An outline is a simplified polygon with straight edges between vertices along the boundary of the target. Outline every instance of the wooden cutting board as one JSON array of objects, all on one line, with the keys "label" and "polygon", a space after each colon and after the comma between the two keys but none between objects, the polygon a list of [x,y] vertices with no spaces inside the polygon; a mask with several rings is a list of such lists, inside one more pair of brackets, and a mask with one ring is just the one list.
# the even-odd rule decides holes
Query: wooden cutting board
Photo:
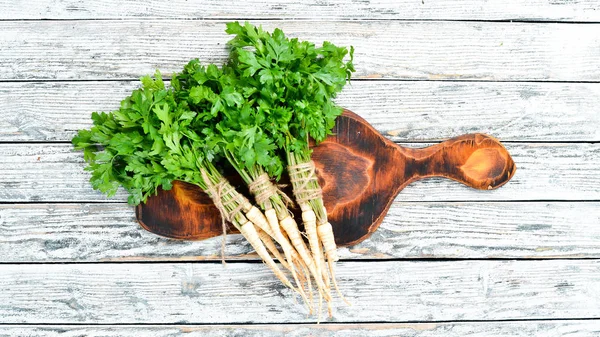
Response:
[{"label": "wooden cutting board", "polygon": [[[471,134],[460,136],[432,146],[420,149],[406,148],[396,144],[385,138],[363,119],[347,110],[338,119],[332,135],[314,149],[313,156],[330,222],[338,245],[353,245],[367,238],[378,228],[396,195],[410,182],[429,177],[443,177],[455,180],[473,188],[486,190],[498,188],[510,180],[515,173],[516,167],[508,152],[495,138],[482,134]],[[175,182],[171,191],[160,191],[156,196],[149,198],[146,204],[139,205],[136,210],[137,219],[144,228],[156,234],[176,239],[201,240],[222,234],[220,215],[208,196],[195,186],[180,182]],[[247,195],[246,190],[238,177],[232,174],[227,177]]]}]

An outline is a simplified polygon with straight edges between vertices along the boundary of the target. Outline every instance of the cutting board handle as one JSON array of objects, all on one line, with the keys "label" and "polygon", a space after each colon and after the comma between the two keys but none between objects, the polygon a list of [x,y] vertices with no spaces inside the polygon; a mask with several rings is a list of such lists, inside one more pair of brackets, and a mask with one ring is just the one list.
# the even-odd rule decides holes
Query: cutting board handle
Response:
[{"label": "cutting board handle", "polygon": [[499,141],[492,137],[484,134],[466,134],[426,148],[416,149],[401,147],[401,151],[407,158],[405,173],[407,181],[412,181],[428,177],[446,177],[460,182],[468,186],[478,189],[493,189],[501,186],[511,179],[516,169],[515,165],[508,152]]}]

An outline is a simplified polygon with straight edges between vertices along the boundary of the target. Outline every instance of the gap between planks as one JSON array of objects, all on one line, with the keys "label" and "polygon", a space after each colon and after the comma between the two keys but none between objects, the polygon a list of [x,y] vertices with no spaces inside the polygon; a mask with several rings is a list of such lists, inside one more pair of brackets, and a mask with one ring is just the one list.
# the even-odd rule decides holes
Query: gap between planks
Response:
[{"label": "gap between planks", "polygon": [[[525,80],[521,81],[515,80],[490,80],[490,81],[475,79],[463,79],[459,80],[450,78],[446,79],[421,79],[417,78],[413,79],[405,78],[360,78],[352,78],[350,82],[392,82],[433,82],[466,83],[505,83],[524,84],[528,83],[571,84],[595,84],[600,83],[600,80],[572,80]],[[0,79],[0,84],[5,83],[29,83],[33,84],[38,83],[73,83],[106,82],[138,82],[140,78],[128,78],[101,78],[79,79],[46,79],[42,78],[38,79]],[[163,75],[163,80],[166,82],[170,81],[171,76]],[[150,71],[147,75],[153,75]]]},{"label": "gap between planks", "polygon": [[[350,327],[355,326],[369,326],[376,327],[384,325],[424,324],[442,324],[465,323],[509,323],[558,322],[598,321],[600,324],[600,316],[596,317],[586,317],[562,318],[558,319],[552,318],[510,319],[484,320],[470,319],[458,320],[445,320],[425,321],[427,320],[401,321],[396,322],[390,321],[370,321],[334,322],[321,322],[317,324],[310,322],[284,323],[275,322],[257,323],[250,322],[242,325],[244,326],[263,327],[269,327],[277,325],[300,326],[311,326],[316,327],[323,326],[330,328],[334,328],[338,326]],[[46,322],[36,323],[6,323],[0,322],[0,327],[14,327],[49,326],[82,327],[105,327],[109,326],[122,327],[189,327],[193,326],[204,327],[221,327],[242,326],[238,323],[220,323],[216,324],[210,323],[67,323],[69,324],[61,323]]]},{"label": "gap between planks", "polygon": [[292,337],[309,336],[363,337],[367,335],[373,336],[418,337],[478,337],[491,333],[504,336],[541,337],[561,337],[567,334],[572,337],[596,337],[600,332],[600,321],[584,318],[575,320],[570,319],[558,320],[520,320],[460,322],[456,321],[428,323],[354,323],[344,324],[324,322],[318,325],[309,323],[285,324],[278,323],[270,324],[221,324],[217,325],[203,324],[134,324],[50,324],[45,325],[33,324],[10,324],[0,325],[7,337],[19,337],[23,336],[36,337],[46,336],[55,337],[71,333],[78,336],[105,337],[124,337],[144,335],[150,337],[172,337],[178,335],[183,335],[191,337],[204,336],[208,334],[215,336],[223,336],[272,337],[279,336]]},{"label": "gap between planks", "polygon": [[[85,19],[63,18],[65,19],[55,18],[27,19],[0,19],[0,22],[78,22],[82,21],[91,22],[100,22],[104,21],[109,22],[138,21],[217,21],[239,21],[266,22],[271,21],[275,22],[279,21],[294,22],[306,22],[323,21],[323,18],[315,17],[283,18],[271,18],[239,17],[234,18],[222,17],[200,18],[172,18],[150,17],[144,19],[131,17],[133,18],[93,18]],[[409,23],[414,22],[454,22],[477,23],[509,23],[544,24],[599,24],[600,21],[571,21],[549,20],[503,19],[422,19],[413,18],[399,19],[356,18],[350,19],[339,18],[337,19],[330,19],[326,22],[337,22],[341,23],[350,22],[405,22]]]}]

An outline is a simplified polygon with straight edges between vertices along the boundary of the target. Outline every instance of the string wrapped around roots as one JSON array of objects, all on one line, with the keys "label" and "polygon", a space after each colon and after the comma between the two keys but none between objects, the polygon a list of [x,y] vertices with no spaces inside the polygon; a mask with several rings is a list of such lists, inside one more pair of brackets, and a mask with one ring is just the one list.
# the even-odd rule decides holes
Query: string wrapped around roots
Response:
[{"label": "string wrapped around roots", "polygon": [[[294,291],[298,291],[290,282],[271,257],[268,252],[255,227],[253,220],[260,218],[256,212],[257,208],[252,206],[248,208],[249,201],[242,195],[225,179],[221,176],[205,170],[201,170],[201,174],[206,186],[206,192],[215,204],[223,219],[224,235],[226,228],[225,221],[231,222],[242,234],[248,241],[258,254],[274,273],[282,283]],[[246,211],[245,216],[242,211]],[[263,214],[259,210],[258,213]]]},{"label": "string wrapped around roots", "polygon": [[[335,277],[335,269],[334,262],[339,260],[332,227],[328,220],[327,215],[322,196],[322,190],[318,183],[318,179],[316,175],[314,162],[311,160],[299,162],[297,158],[293,155],[288,155],[288,170],[292,184],[296,200],[302,211],[302,216],[307,236],[316,264],[317,271],[325,281],[329,288],[331,282],[342,299],[347,302],[339,290]],[[324,255],[327,259],[327,264],[329,268],[329,273],[327,273]]]},{"label": "string wrapped around roots", "polygon": [[[256,203],[262,207],[267,221],[264,223],[265,231],[269,230],[271,235],[281,247],[290,270],[295,281],[299,289],[300,294],[312,314],[312,294],[310,294],[311,301],[307,298],[304,285],[301,279],[306,280],[310,282],[310,275],[306,275],[298,276],[295,265],[299,265],[305,261],[300,261],[302,254],[298,252],[288,238],[282,233],[279,219],[277,214],[284,210],[285,214],[288,214],[287,206],[291,204],[292,200],[279,189],[276,185],[272,183],[269,177],[266,173],[262,173],[248,184],[250,192],[254,196]],[[308,289],[312,288],[311,284],[307,283]]]}]

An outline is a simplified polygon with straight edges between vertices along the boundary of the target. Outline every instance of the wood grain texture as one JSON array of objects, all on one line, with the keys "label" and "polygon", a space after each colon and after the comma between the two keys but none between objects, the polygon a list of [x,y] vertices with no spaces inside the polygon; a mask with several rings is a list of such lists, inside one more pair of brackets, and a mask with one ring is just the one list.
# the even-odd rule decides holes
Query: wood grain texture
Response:
[{"label": "wood grain texture", "polygon": [[[451,200],[455,201],[518,200],[600,200],[600,191],[597,187],[600,182],[600,144],[505,144],[516,164],[518,171],[508,184],[502,188],[492,191],[476,191],[458,183],[437,178],[415,182],[404,189],[395,200],[402,201],[434,201]],[[83,170],[85,166],[82,153],[74,152],[70,144],[0,144],[0,202],[19,202],[32,201],[41,202],[64,201],[104,201],[108,200],[104,195],[92,190],[88,181],[89,173]],[[125,193],[121,191],[109,201],[126,201]],[[425,146],[428,144],[403,144],[407,146]]]},{"label": "wood grain texture", "polygon": [[[521,258],[600,258],[600,202],[481,202],[458,203],[436,202],[417,203],[395,202],[378,230],[367,240],[355,246],[337,249],[341,259],[436,258]],[[139,261],[171,261],[220,260],[221,237],[201,241],[172,240],[154,235],[142,229],[135,220],[133,208],[123,204],[0,204],[0,263]],[[228,235],[225,253],[228,260],[257,260],[250,245],[239,235]]]},{"label": "wood grain texture", "polygon": [[228,19],[247,18],[323,19],[332,20],[359,19],[414,20],[486,20],[575,21],[596,22],[600,21],[600,7],[595,0],[567,1],[552,1],[534,0],[525,2],[516,0],[498,1],[457,0],[443,1],[380,0],[364,2],[335,0],[321,1],[317,3],[307,0],[290,0],[274,2],[265,0],[250,0],[242,2],[226,2],[214,0],[174,0],[167,3],[157,0],[146,1],[136,0],[119,1],[113,0],[100,2],[71,0],[19,0],[8,3],[0,3],[0,19],[111,19],[134,18],[174,18],[195,19],[224,18]]},{"label": "wood grain texture", "polygon": [[[348,85],[337,99],[337,103],[357,113],[387,137],[395,141],[437,141],[467,133],[480,132],[490,134],[504,141],[600,141],[600,115],[597,110],[600,105],[600,83],[519,83],[497,82],[440,82],[428,81],[406,82],[384,81],[355,81]],[[78,129],[89,128],[91,124],[91,111],[110,111],[118,108],[120,101],[138,87],[138,81],[109,81],[105,82],[68,82],[0,83],[0,141],[61,141],[70,140]]]},{"label": "wood grain texture", "polygon": [[[446,22],[356,21],[341,22],[321,21],[259,21],[267,29],[279,27],[292,36],[317,42],[328,40],[341,45],[352,45],[356,48],[355,61],[357,78],[416,79],[426,80],[547,81],[600,81],[600,68],[596,62],[600,57],[600,24],[577,25],[573,24]],[[153,72],[156,67],[168,74],[180,70],[187,61],[196,57],[205,62],[222,63],[226,56],[225,42],[230,38],[224,33],[225,21],[154,20],[94,21],[0,21],[0,45],[9,46],[0,50],[0,80],[63,80],[132,79]]]},{"label": "wood grain texture", "polygon": [[[53,323],[57,324],[80,323],[167,323],[178,324],[211,323],[279,323],[316,322],[316,317],[307,317],[305,309],[262,263],[231,263],[226,266],[216,263],[176,264],[64,264],[42,265],[0,265],[0,316],[5,323]],[[338,283],[352,305],[347,307],[342,301],[334,303],[334,318],[328,321],[341,323],[362,322],[448,321],[457,320],[553,319],[562,318],[597,317],[600,310],[600,261],[551,260],[547,261],[490,261],[339,263],[337,269]]]},{"label": "wood grain texture", "polygon": [[4,337],[77,337],[81,336],[96,337],[126,337],[135,336],[158,337],[172,337],[176,336],[195,337],[207,336],[222,337],[234,336],[255,337],[303,337],[307,336],[318,337],[362,337],[366,336],[381,337],[472,337],[491,336],[516,337],[596,337],[600,332],[600,322],[596,320],[555,321],[534,322],[530,321],[463,323],[459,322],[441,323],[393,323],[371,324],[288,324],[266,325],[210,325],[206,326],[190,325],[154,326],[125,325],[111,326],[95,326],[91,325],[77,326],[73,325],[43,326],[5,325],[0,328],[0,335]]}]

